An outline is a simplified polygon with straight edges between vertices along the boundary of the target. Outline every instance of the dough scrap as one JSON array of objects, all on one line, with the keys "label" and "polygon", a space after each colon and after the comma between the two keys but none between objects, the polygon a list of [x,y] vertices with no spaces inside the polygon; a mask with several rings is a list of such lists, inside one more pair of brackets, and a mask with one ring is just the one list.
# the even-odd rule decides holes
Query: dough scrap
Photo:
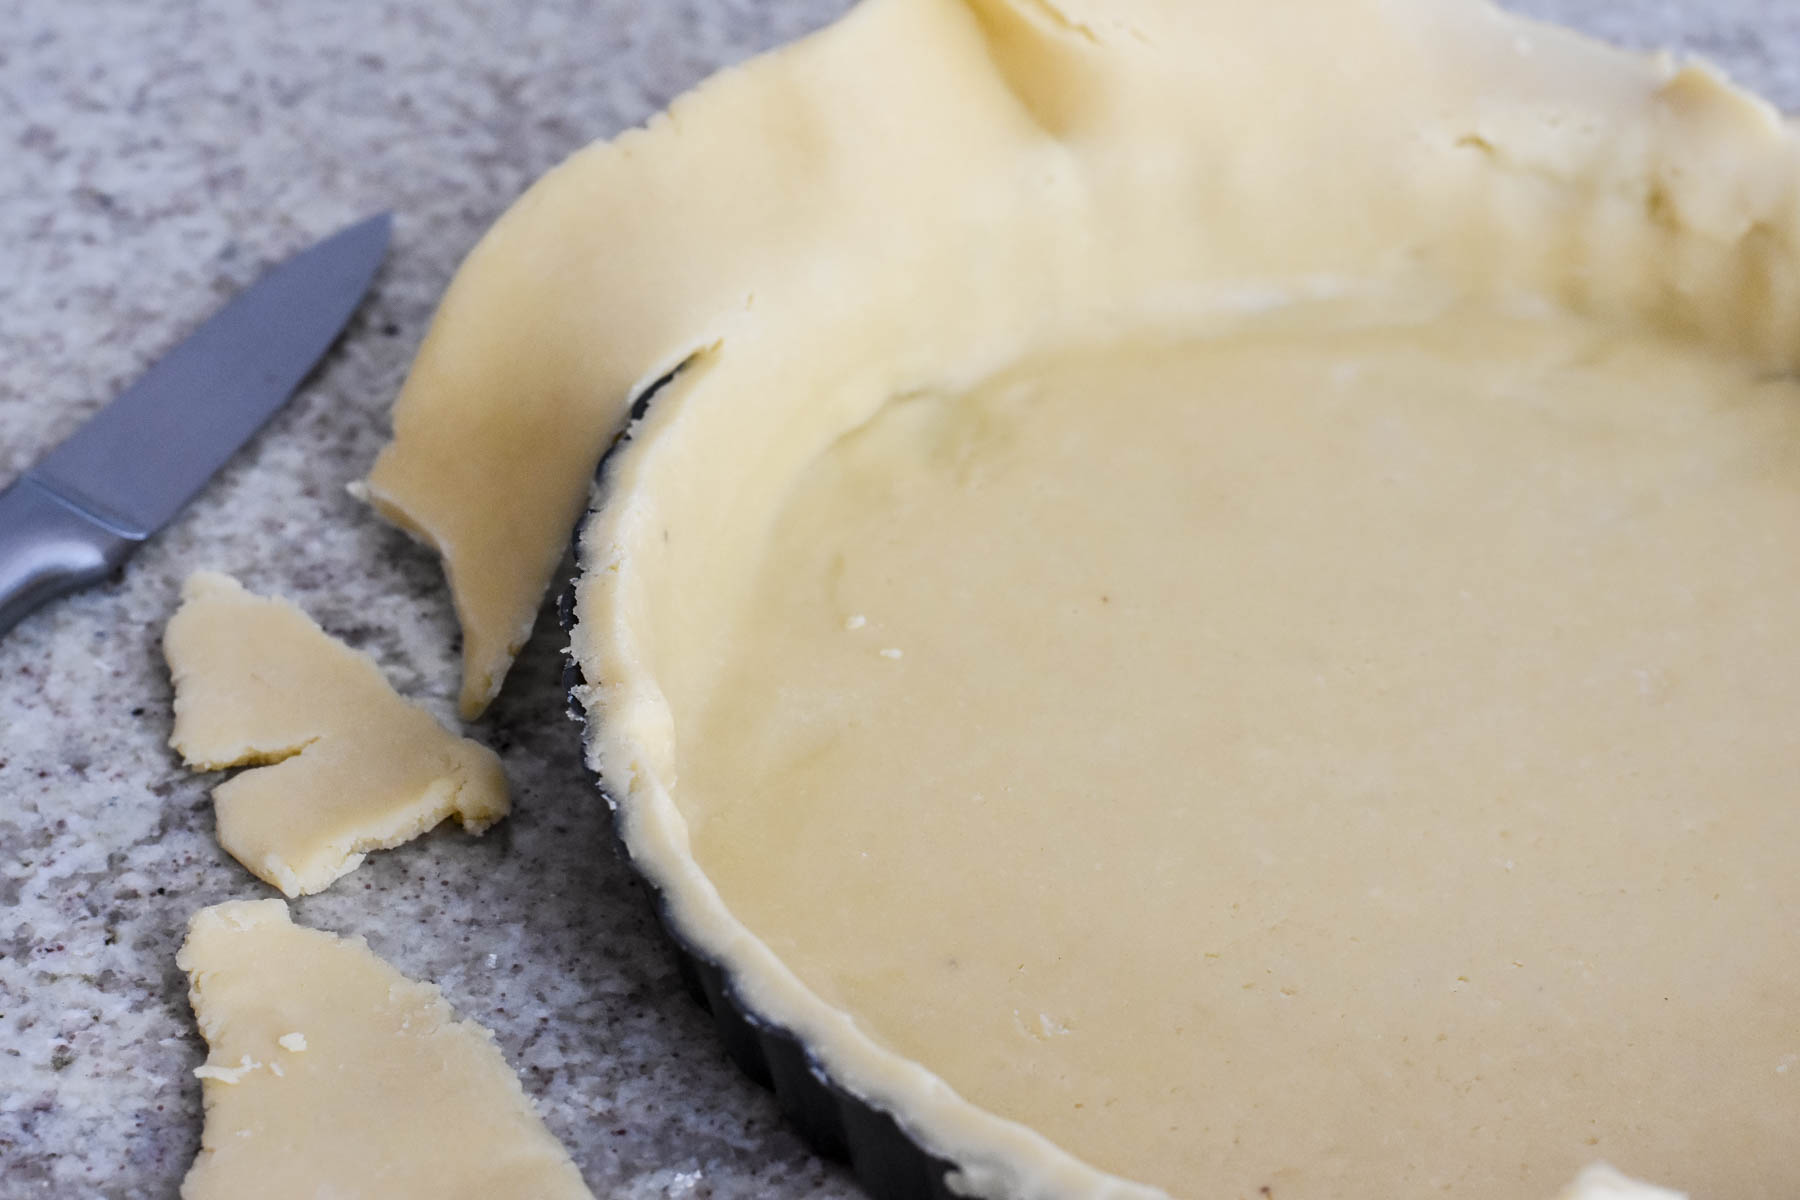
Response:
[{"label": "dough scrap", "polygon": [[429,712],[397,695],[370,659],[327,635],[298,608],[284,599],[257,597],[223,574],[199,571],[184,584],[182,605],[167,626],[163,645],[175,688],[172,745],[196,771],[255,765],[213,789],[219,843],[251,872],[291,897],[318,892],[359,865],[368,851],[399,846],[454,814],[467,832],[479,834],[506,815],[510,803],[501,764],[492,750],[447,731]]},{"label": "dough scrap", "polygon": [[190,1002],[209,1049],[208,1062],[194,1073],[203,1080],[205,1124],[200,1151],[181,1188],[183,1200],[355,1198],[387,1200],[508,1197],[554,1200],[592,1197],[566,1151],[544,1126],[487,1029],[458,1018],[435,986],[408,979],[371,952],[363,940],[293,925],[284,900],[227,902],[195,912],[176,962],[190,977]]}]

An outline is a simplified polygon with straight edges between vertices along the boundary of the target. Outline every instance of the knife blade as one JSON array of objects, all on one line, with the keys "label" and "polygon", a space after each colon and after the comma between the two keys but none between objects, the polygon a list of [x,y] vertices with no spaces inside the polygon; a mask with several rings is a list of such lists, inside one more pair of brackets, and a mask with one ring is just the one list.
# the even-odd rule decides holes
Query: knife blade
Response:
[{"label": "knife blade", "polygon": [[41,603],[103,579],[178,513],[291,396],[338,337],[362,301],[387,250],[392,216],[384,213],[346,228],[279,264],[226,305],[147,371],[142,377],[0,493],[0,636]]}]

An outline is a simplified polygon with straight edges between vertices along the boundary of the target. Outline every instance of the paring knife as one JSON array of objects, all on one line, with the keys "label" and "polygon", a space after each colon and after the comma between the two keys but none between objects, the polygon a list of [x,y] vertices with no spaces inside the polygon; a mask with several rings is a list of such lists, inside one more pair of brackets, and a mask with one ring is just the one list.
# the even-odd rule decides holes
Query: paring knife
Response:
[{"label": "paring knife", "polygon": [[186,504],[289,398],[338,337],[365,295],[388,248],[392,214],[383,214],[348,227],[281,263],[233,300],[0,494],[0,636],[43,602],[105,579]]}]

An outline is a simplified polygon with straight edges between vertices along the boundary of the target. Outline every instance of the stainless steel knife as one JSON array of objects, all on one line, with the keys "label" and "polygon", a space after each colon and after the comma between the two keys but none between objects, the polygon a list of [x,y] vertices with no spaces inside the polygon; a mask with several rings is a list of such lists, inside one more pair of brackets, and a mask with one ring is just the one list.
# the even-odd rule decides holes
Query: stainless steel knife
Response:
[{"label": "stainless steel knife", "polygon": [[174,517],[289,398],[338,337],[364,297],[386,252],[391,230],[391,213],[350,226],[281,263],[226,305],[126,390],[0,493],[0,636],[43,602],[102,580],[121,566],[133,551]]}]

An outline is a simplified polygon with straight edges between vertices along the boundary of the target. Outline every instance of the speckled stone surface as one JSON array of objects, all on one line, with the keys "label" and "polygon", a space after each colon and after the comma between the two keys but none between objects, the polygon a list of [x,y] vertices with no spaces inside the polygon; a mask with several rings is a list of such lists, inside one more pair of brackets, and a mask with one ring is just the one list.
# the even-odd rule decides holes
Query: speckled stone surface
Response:
[{"label": "speckled stone surface", "polygon": [[[188,913],[207,902],[271,894],[215,846],[206,777],[188,775],[168,750],[169,692],[157,642],[187,572],[210,566],[297,601],[333,632],[372,653],[400,689],[449,714],[456,687],[455,628],[434,560],[346,496],[386,436],[388,407],[444,283],[478,234],[533,177],[582,144],[640,121],[715,68],[809,30],[845,8],[847,0],[316,0],[0,0],[0,483],[69,431],[265,265],[355,217],[391,207],[399,220],[391,260],[345,341],[280,417],[116,582],[38,613],[0,644],[0,1196],[171,1196],[198,1145],[201,1044],[173,958]],[[782,1127],[770,1099],[725,1063],[626,870],[603,849],[604,816],[579,768],[575,728],[562,717],[557,630],[545,620],[490,715],[471,731],[501,752],[515,793],[515,815],[481,840],[444,830],[370,861],[327,893],[295,904],[300,922],[361,935],[406,973],[437,981],[460,1012],[488,1025],[598,1196],[845,1197],[855,1194],[844,1172],[816,1160]],[[1531,0],[1522,7],[1637,45],[1685,46],[1792,109],[1800,105],[1800,7],[1784,0]]]}]

